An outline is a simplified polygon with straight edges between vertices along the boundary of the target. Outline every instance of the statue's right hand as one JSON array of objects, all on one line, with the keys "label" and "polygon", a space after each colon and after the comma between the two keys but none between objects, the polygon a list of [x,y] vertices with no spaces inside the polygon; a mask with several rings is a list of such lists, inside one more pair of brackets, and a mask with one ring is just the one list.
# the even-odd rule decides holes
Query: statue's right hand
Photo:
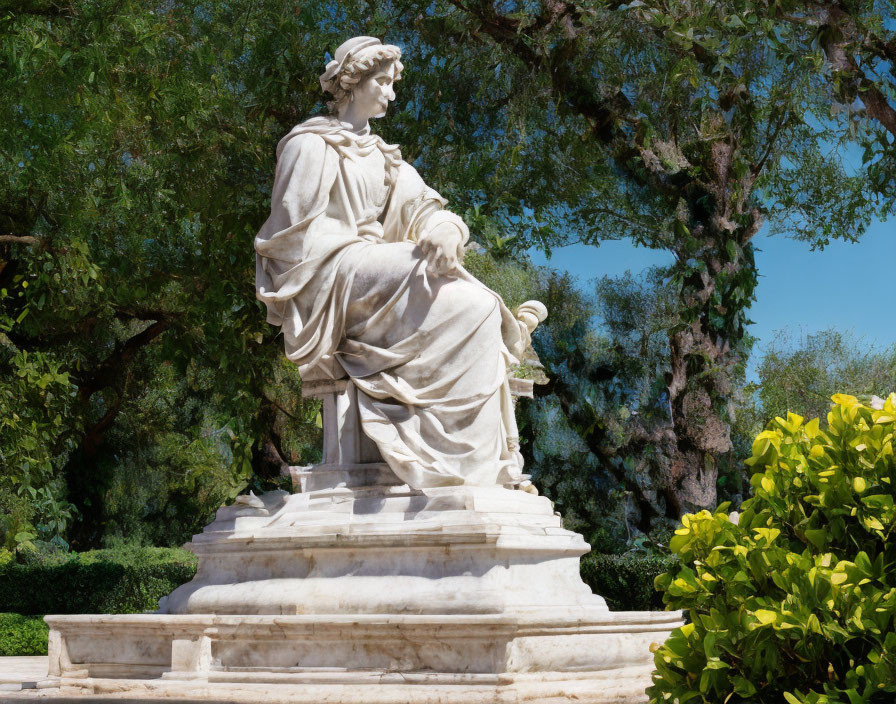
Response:
[{"label": "statue's right hand", "polygon": [[427,261],[427,267],[434,273],[438,275],[446,275],[455,272],[458,268],[462,259],[463,249],[463,237],[458,228],[449,222],[443,222],[424,234],[420,239],[419,244]]}]

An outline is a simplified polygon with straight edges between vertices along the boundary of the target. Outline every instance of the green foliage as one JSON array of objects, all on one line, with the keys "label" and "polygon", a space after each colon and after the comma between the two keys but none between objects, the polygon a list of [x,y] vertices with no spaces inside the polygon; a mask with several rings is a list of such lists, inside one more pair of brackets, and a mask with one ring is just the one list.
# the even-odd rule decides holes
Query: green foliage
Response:
[{"label": "green foliage", "polygon": [[605,598],[610,609],[614,611],[629,611],[662,610],[663,606],[662,595],[654,586],[655,579],[661,574],[672,570],[678,560],[671,556],[638,552],[630,552],[622,554],[606,554],[591,552],[581,558],[580,571],[583,579],[595,593],[599,594]]},{"label": "green foliage", "polygon": [[[65,420],[72,408],[75,388],[67,372],[61,371],[61,364],[51,356],[39,351],[31,353],[16,350],[5,334],[15,323],[0,307],[0,367],[7,375],[0,387],[0,473],[0,545],[9,548],[28,544],[37,537],[44,540],[58,539],[64,534],[74,516],[74,507],[65,500],[65,485],[55,473],[58,463],[57,457],[71,446],[71,429]],[[0,305],[4,296],[5,290],[0,292]]]},{"label": "green foliage", "polygon": [[[509,308],[513,309],[528,300],[537,299],[540,294],[539,273],[534,266],[514,260],[505,260],[495,255],[492,250],[479,250],[472,248],[465,252],[464,267],[474,276],[490,288],[500,294]],[[546,272],[541,272],[542,279]]]},{"label": "green foliage", "polygon": [[669,374],[668,330],[678,323],[675,289],[657,268],[637,277],[629,273],[617,278],[605,278],[595,282],[594,296],[582,296],[574,313],[554,321],[550,315],[545,326],[536,331],[533,343],[547,370],[549,392],[526,409],[532,427],[549,427],[551,432],[535,433],[531,452],[539,487],[557,503],[570,528],[582,532],[597,551],[615,552],[664,523],[675,509],[668,505],[663,491],[676,451],[674,436],[667,431],[671,418],[665,377]]},{"label": "green foliage", "polygon": [[38,656],[47,654],[49,628],[45,623],[42,616],[29,616],[13,613],[0,613],[0,657],[9,656]]},{"label": "green foliage", "polygon": [[891,536],[896,524],[896,397],[895,393],[879,408],[863,405],[853,396],[835,395],[826,428],[791,413],[775,419],[756,437],[748,464],[756,470],[751,482],[755,495],[744,503],[737,523],[732,523],[724,504],[716,511],[687,515],[669,546],[681,562],[681,568],[656,578],[668,607],[685,609],[690,622],[676,632],[656,651],[654,685],[648,691],[652,702],[678,701],[830,704],[891,701],[896,695],[896,545]]},{"label": "green foliage", "polygon": [[756,391],[761,409],[767,417],[786,416],[787,412],[799,412],[807,417],[822,417],[827,413],[828,399],[837,392],[853,395],[868,401],[873,395],[885,397],[890,390],[896,387],[896,349],[876,350],[849,334],[830,329],[807,335],[796,342],[785,333],[779,333],[766,349],[758,367],[759,386]]},{"label": "green foliage", "polygon": [[0,611],[22,614],[118,613],[136,613],[156,609],[158,600],[194,576],[197,562],[192,554],[180,549],[150,548],[132,549],[104,550],[36,558],[26,563],[9,562],[0,566]]},{"label": "green foliage", "polygon": [[753,439],[764,429],[767,417],[786,416],[790,411],[809,417],[825,417],[830,405],[830,397],[838,392],[855,396],[867,402],[875,395],[883,397],[896,386],[896,349],[876,350],[848,333],[830,329],[795,338],[789,333],[780,330],[764,348],[757,368],[758,382],[745,384],[734,397],[737,407],[736,420],[732,429],[733,451],[722,480],[726,482],[723,500],[731,499],[738,506],[743,499],[743,492],[749,488],[749,470],[742,462],[750,456]]},{"label": "green foliage", "polygon": [[[659,274],[641,280],[627,275],[618,280],[599,281],[596,297],[581,293],[573,279],[554,270],[498,255],[492,249],[472,248],[466,252],[465,266],[470,272],[502,296],[511,308],[532,297],[546,303],[550,314],[534,333],[533,346],[539,358],[522,364],[514,374],[536,378],[535,400],[520,402],[518,416],[526,467],[540,491],[554,502],[567,528],[583,533],[596,552],[622,552],[642,534],[634,526],[643,522],[635,492],[643,499],[642,487],[651,484],[649,460],[633,437],[632,426],[655,421],[651,411],[661,392],[664,350],[663,316],[669,314],[670,296],[664,294]],[[605,320],[604,331],[597,328],[598,315]]]},{"label": "green foliage", "polygon": [[[685,507],[712,503],[717,467],[730,448],[735,394],[752,342],[747,330],[758,278],[753,239],[764,223],[820,247],[835,238],[856,241],[873,215],[887,215],[895,201],[867,187],[877,179],[892,186],[892,160],[877,158],[892,151],[885,124],[855,109],[867,88],[893,72],[880,52],[892,51],[893,9],[886,3],[839,4],[837,13],[853,13],[857,27],[830,27],[836,15],[792,1],[578,3],[560,2],[458,3],[411,0],[393,5],[417,36],[409,38],[409,49],[438,76],[438,101],[418,97],[400,119],[402,138],[424,166],[437,169],[442,190],[500,224],[483,239],[495,251],[534,246],[549,252],[555,246],[622,238],[675,255],[668,275],[675,302],[674,322],[659,333],[668,342],[668,374],[651,376],[665,381],[667,420],[648,430],[649,444],[658,455],[649,489],[657,498],[641,508],[676,520]],[[858,91],[831,90],[845,72],[823,38],[836,34],[859,75]],[[588,435],[608,415],[585,408],[562,410],[587,446],[607,444]],[[434,88],[429,75],[408,75],[417,97]],[[845,155],[859,147],[869,147],[858,169],[847,165]],[[663,461],[688,473],[662,471]]]},{"label": "green foliage", "polygon": [[[292,385],[280,372],[281,346],[253,295],[252,239],[267,213],[275,143],[298,119],[321,109],[317,70],[331,37],[319,28],[334,7],[326,3],[285,14],[282,4],[246,2],[224,5],[193,2],[162,5],[102,0],[63,7],[37,4],[3,11],[0,23],[0,321],[0,491],[29,497],[31,511],[1,529],[4,545],[26,538],[68,540],[82,549],[133,530],[137,519],[157,524],[137,541],[173,544],[195,530],[221,500],[250,484],[277,483],[280,462],[314,454],[316,412],[288,414],[295,404],[274,403]],[[145,511],[138,503],[152,495]]]}]

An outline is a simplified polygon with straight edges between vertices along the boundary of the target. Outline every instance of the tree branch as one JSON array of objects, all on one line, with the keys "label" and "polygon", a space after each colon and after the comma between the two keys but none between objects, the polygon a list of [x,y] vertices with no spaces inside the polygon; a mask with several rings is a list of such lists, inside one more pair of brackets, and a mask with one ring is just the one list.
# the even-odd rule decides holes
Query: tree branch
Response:
[{"label": "tree branch", "polygon": [[[647,185],[665,195],[678,195],[682,187],[693,180],[684,169],[674,173],[666,172],[657,156],[640,146],[636,136],[626,134],[621,127],[626,124],[636,131],[640,121],[633,113],[633,105],[621,91],[610,97],[602,97],[595,94],[588,74],[582,74],[573,68],[572,63],[578,52],[575,33],[567,31],[563,39],[555,43],[549,55],[542,56],[527,43],[520,21],[497,13],[490,2],[481,2],[475,7],[462,0],[448,0],[453,5],[479,22],[482,30],[492,41],[508,50],[532,70],[548,72],[553,94],[587,122],[596,141],[609,149],[615,163],[640,185]],[[550,27],[550,20],[543,17],[536,20],[532,27]],[[571,9],[565,16],[568,20],[574,15]],[[548,3],[553,6],[567,3]],[[556,8],[551,17],[558,14]]]},{"label": "tree branch", "polygon": [[773,133],[770,137],[766,136],[766,148],[764,153],[757,164],[752,166],[751,171],[754,179],[761,173],[771,153],[779,135],[784,126],[790,119],[790,113],[786,113],[784,117],[776,126]]},{"label": "tree branch", "polygon": [[4,235],[0,235],[0,244],[8,243],[19,244],[35,245],[39,243],[39,239],[35,237],[31,236]]},{"label": "tree branch", "polygon": [[636,228],[650,232],[661,238],[665,233],[660,230],[626,216],[618,212],[606,207],[595,206],[589,209],[592,212],[609,216],[626,223]]},{"label": "tree branch", "polygon": [[118,344],[106,360],[97,367],[89,377],[77,381],[82,402],[86,402],[92,395],[101,389],[111,386],[121,369],[127,367],[142,347],[146,346],[170,327],[170,320],[164,319],[154,323],[136,335]]},{"label": "tree branch", "polygon": [[120,319],[151,321],[170,320],[176,314],[166,311],[149,308],[124,308],[115,306],[115,311],[116,317]]},{"label": "tree branch", "polygon": [[[846,81],[864,106],[869,117],[876,121],[896,138],[896,111],[880,88],[864,74],[855,58],[847,49],[858,38],[859,30],[855,18],[847,10],[841,1],[819,5],[820,29],[819,36],[822,48],[833,69],[840,77],[842,81]],[[887,56],[891,62],[896,55],[894,42],[883,43],[884,50],[892,52]]]},{"label": "tree branch", "polygon": [[[643,488],[633,481],[618,464],[619,452],[605,446],[600,442],[600,433],[595,431],[591,419],[585,418],[581,409],[581,395],[578,390],[564,380],[560,374],[554,374],[549,377],[548,383],[535,386],[533,390],[536,397],[546,397],[553,396],[559,402],[562,412],[570,421],[569,426],[582,440],[591,453],[599,459],[620,485],[630,492],[639,510],[638,528],[645,533],[649,532],[652,519],[659,514],[656,507],[645,494]],[[603,376],[609,370],[597,370],[597,376]],[[584,429],[591,428],[590,432]]]},{"label": "tree branch", "polygon": [[17,2],[10,5],[5,4],[0,6],[0,13],[10,13],[14,15],[25,15],[45,17],[59,17],[71,15],[72,9],[71,4],[67,4],[52,2],[44,3],[30,2]]},{"label": "tree branch", "polygon": [[281,406],[278,402],[265,396],[265,400],[273,406],[273,407],[281,412],[291,419],[301,421],[301,419],[288,411]]},{"label": "tree branch", "polygon": [[123,395],[120,391],[116,390],[115,399],[112,405],[98,422],[86,430],[82,439],[81,446],[86,454],[90,456],[94,455],[98,446],[101,443],[103,434],[112,424],[119,413],[123,402]]},{"label": "tree branch", "polygon": [[896,111],[876,84],[865,77],[858,78],[859,98],[865,106],[867,114],[881,125],[896,138]]}]

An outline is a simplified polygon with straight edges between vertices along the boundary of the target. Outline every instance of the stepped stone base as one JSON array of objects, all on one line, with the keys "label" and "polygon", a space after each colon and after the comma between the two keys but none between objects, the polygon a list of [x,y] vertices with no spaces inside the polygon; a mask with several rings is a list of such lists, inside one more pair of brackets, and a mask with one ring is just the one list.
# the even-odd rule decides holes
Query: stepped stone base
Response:
[{"label": "stepped stone base", "polygon": [[541,620],[489,615],[410,616],[406,615],[219,616],[183,615],[55,616],[46,618],[52,629],[50,677],[64,692],[114,696],[134,696],[235,701],[236,692],[248,700],[265,691],[277,701],[404,702],[462,701],[466,702],[543,701],[545,697],[575,696],[582,702],[642,702],[652,666],[649,644],[661,641],[678,623],[677,613],[609,613],[586,622],[563,618]]},{"label": "stepped stone base", "polygon": [[564,529],[549,500],[510,488],[461,486],[416,490],[400,484],[384,464],[365,464],[294,471],[297,493],[275,492],[221,509],[213,522],[187,546],[200,558],[195,579],[165,598],[157,614],[50,616],[50,678],[35,696],[144,701],[161,698],[175,701],[397,703],[552,702],[643,703],[652,668],[651,644],[662,642],[681,622],[679,613],[611,611],[579,578],[578,560],[590,548],[580,536]]}]

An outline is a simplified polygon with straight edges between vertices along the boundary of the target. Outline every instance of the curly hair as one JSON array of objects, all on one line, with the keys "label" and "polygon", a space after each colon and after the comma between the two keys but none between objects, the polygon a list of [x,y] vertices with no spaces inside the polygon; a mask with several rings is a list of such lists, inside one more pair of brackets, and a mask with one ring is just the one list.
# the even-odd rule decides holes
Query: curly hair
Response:
[{"label": "curly hair", "polygon": [[403,66],[400,60],[401,52],[399,47],[392,45],[379,45],[363,49],[355,56],[351,57],[334,76],[323,84],[324,89],[333,95],[333,100],[327,102],[327,106],[334,115],[342,105],[349,100],[354,86],[370,75],[380,70],[383,65],[394,63],[395,67],[394,81],[400,80]]}]

